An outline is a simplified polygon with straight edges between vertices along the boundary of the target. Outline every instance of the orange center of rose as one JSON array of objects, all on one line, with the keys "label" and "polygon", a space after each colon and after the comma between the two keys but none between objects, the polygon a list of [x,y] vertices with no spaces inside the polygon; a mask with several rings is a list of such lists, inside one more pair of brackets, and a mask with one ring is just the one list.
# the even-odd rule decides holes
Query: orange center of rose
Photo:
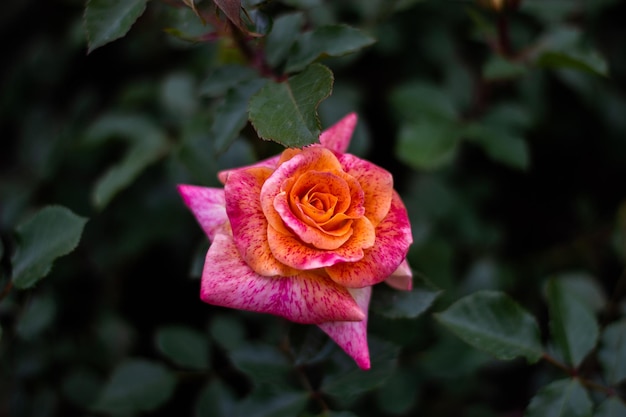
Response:
[{"label": "orange center of rose", "polygon": [[344,214],[351,204],[351,190],[347,182],[336,172],[309,171],[299,177],[289,192],[289,201],[292,212],[308,225],[332,236],[343,236],[350,231],[352,224],[352,218]]}]

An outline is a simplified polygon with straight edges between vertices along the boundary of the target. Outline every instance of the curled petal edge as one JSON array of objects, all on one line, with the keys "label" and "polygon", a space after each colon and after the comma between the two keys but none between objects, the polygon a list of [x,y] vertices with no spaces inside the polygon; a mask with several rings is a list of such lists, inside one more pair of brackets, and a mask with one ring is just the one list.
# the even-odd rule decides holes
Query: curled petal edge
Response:
[{"label": "curled petal edge", "polygon": [[182,184],[177,186],[178,191],[187,206],[191,211],[203,230],[211,241],[212,241],[216,233],[228,227],[229,222],[225,206],[225,195],[223,189],[203,187]]},{"label": "curled petal edge", "polygon": [[388,277],[384,282],[395,289],[403,291],[411,291],[413,287],[413,282],[412,278],[413,276],[412,271],[406,259],[405,259],[391,276]]}]

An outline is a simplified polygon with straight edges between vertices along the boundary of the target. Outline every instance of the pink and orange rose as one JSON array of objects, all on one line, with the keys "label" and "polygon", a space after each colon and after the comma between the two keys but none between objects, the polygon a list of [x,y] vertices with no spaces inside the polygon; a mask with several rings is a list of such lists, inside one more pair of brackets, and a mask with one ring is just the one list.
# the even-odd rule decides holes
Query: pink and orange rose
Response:
[{"label": "pink and orange rose", "polygon": [[366,328],[372,285],[385,281],[396,289],[411,290],[412,274],[405,258],[412,238],[407,212],[400,198],[393,188],[393,178],[389,172],[371,163],[346,153],[357,119],[356,114],[350,114],[320,135],[320,143],[300,149],[287,149],[280,155],[250,166],[219,172],[219,178],[224,185],[224,189],[179,185],[179,192],[212,243],[207,254],[202,276],[201,299],[210,304],[277,315],[298,323],[316,324],[352,357],[361,368],[368,369],[370,365]]}]

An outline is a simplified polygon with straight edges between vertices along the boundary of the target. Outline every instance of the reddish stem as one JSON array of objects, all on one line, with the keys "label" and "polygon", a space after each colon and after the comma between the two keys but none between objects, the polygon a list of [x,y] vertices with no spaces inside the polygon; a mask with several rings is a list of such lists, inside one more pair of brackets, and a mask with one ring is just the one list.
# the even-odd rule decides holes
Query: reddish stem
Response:
[{"label": "reddish stem", "polygon": [[512,50],[510,42],[509,29],[509,24],[508,17],[506,13],[500,13],[498,17],[497,25],[498,39],[498,48],[500,52],[504,57],[509,58],[513,57]]},{"label": "reddish stem", "polygon": [[8,282],[0,293],[0,301],[6,297],[10,292],[13,286],[13,284],[12,280],[9,280]]}]

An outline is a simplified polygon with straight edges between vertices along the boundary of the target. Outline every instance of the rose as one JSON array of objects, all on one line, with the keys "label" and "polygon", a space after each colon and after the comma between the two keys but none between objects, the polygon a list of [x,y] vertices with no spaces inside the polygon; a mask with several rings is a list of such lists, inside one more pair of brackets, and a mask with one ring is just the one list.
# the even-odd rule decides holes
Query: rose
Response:
[{"label": "rose", "polygon": [[201,299],[210,304],[277,315],[299,323],[316,324],[352,357],[361,368],[368,369],[370,364],[366,333],[367,317],[372,285],[384,281],[398,289],[411,290],[412,274],[405,258],[412,239],[407,212],[400,198],[393,188],[393,179],[389,172],[371,163],[346,153],[357,119],[356,114],[350,114],[320,135],[320,143],[300,149],[287,149],[280,155],[246,167],[220,172],[218,176],[225,189],[178,185],[179,192],[212,243],[207,254],[202,276]]}]

